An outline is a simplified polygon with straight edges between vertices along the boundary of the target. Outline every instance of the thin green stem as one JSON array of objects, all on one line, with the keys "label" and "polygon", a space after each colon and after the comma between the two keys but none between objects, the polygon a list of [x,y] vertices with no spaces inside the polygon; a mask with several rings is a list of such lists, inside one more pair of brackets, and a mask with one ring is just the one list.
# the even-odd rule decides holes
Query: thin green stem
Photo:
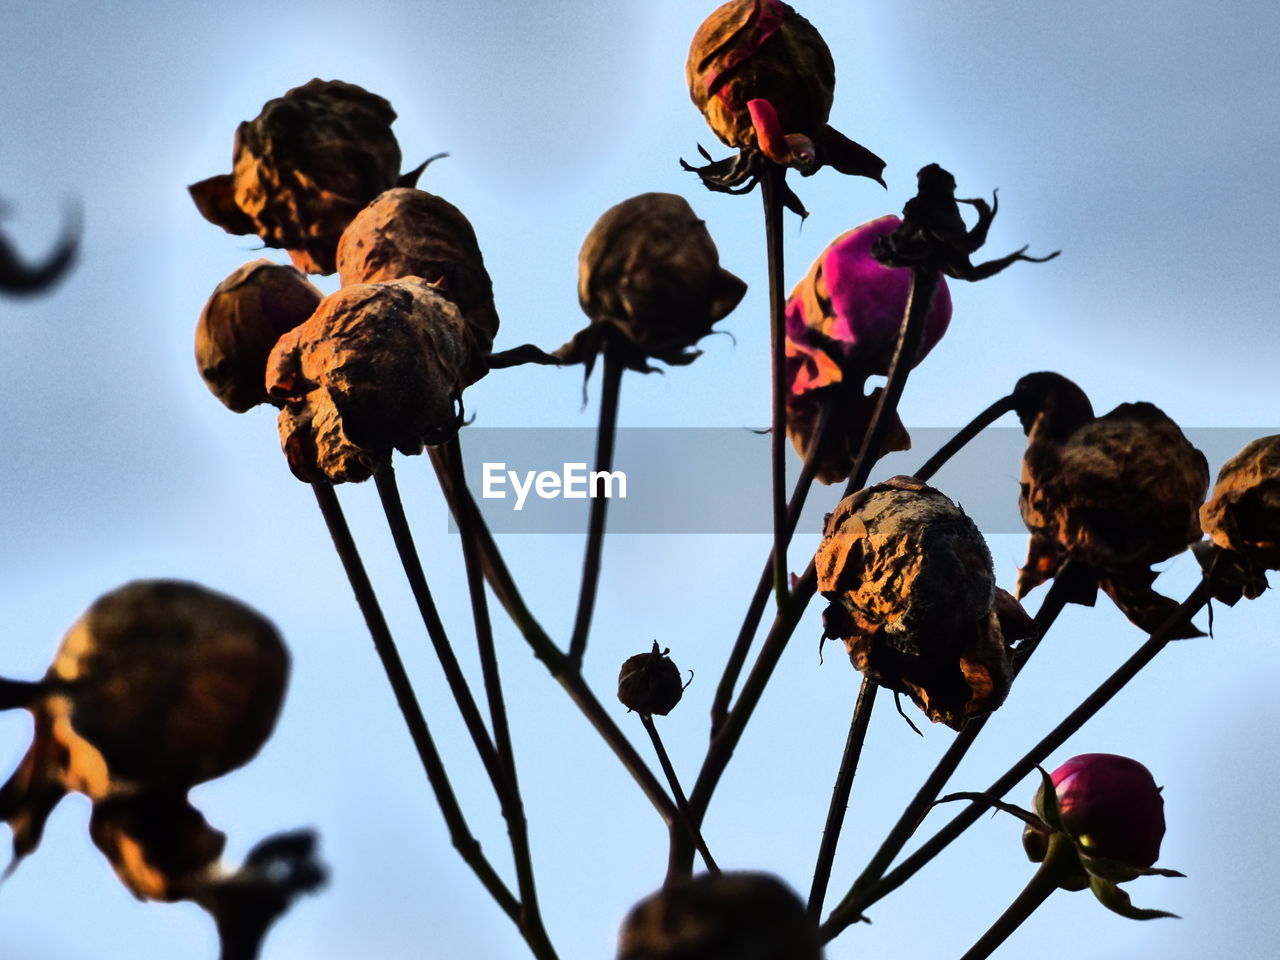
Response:
[{"label": "thin green stem", "polygon": [[[600,491],[592,490],[589,525],[577,611],[569,648],[569,660],[575,669],[580,668],[584,656],[596,600],[601,569],[601,559],[609,497],[597,495]],[[603,362],[601,406],[595,460],[597,474],[612,471],[621,379],[626,368],[613,350],[605,349]]]},{"label": "thin green stem", "polygon": [[784,256],[782,227],[783,207],[780,196],[786,169],[770,162],[761,179],[766,235],[771,339],[771,477],[774,542],[773,565],[773,586],[779,610],[786,604],[788,595],[786,552],[786,399]]},{"label": "thin green stem", "polygon": [[689,810],[688,802],[673,765],[663,743],[652,716],[648,714],[639,714],[641,722],[649,736],[680,813],[680,820],[672,829],[684,829],[703,859],[709,871],[713,873],[720,873],[719,868],[713,858],[699,829],[694,823]]}]

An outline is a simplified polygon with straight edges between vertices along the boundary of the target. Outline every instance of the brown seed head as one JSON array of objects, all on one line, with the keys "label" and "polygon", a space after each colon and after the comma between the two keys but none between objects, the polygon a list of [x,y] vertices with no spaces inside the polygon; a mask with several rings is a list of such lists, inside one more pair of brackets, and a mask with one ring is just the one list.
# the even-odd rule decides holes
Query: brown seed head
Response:
[{"label": "brown seed head", "polygon": [[1205,532],[1218,545],[1238,553],[1266,569],[1280,569],[1280,434],[1254,440],[1220,469],[1210,500],[1201,507],[1199,516]]},{"label": "brown seed head", "polygon": [[683,685],[679,669],[668,656],[669,650],[660,650],[656,640],[651,651],[630,657],[624,662],[619,675],[618,698],[628,709],[644,715],[666,715],[679,703],[683,693]]}]

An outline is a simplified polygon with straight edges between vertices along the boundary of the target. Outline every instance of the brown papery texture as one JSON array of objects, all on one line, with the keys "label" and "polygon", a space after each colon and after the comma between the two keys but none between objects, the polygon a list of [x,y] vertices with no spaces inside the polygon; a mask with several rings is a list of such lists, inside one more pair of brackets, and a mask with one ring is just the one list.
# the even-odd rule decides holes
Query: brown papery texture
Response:
[{"label": "brown papery texture", "polygon": [[665,651],[661,651],[655,641],[652,651],[631,656],[624,662],[620,671],[617,695],[620,702],[630,710],[645,715],[666,715],[682,700],[683,686],[680,671]]},{"label": "brown papery texture", "polygon": [[1205,532],[1216,544],[1244,555],[1254,562],[1268,569],[1280,569],[1280,434],[1254,440],[1221,468],[1210,499],[1200,509],[1200,520]]}]

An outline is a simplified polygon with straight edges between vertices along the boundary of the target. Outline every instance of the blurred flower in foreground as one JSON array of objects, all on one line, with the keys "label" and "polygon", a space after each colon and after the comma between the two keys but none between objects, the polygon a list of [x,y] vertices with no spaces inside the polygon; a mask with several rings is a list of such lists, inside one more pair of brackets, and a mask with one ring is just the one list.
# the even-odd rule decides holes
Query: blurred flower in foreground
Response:
[{"label": "blurred flower in foreground", "polygon": [[645,193],[622,202],[604,212],[588,234],[579,255],[579,301],[592,323],[556,352],[567,363],[585,363],[589,371],[600,351],[613,351],[628,368],[649,373],[651,358],[673,365],[690,364],[700,353],[690,348],[737,305],[747,290],[744,282],[719,266],[719,254],[704,224],[682,197],[663,193]]},{"label": "blurred flower in foreground", "polygon": [[459,425],[458,401],[463,387],[484,373],[483,359],[475,356],[467,337],[466,322],[456,306],[436,292],[426,279],[410,277],[392,282],[350,285],[325,298],[310,319],[281,338],[269,357],[266,383],[271,396],[284,403],[278,419],[282,445],[293,474],[305,482],[355,482],[367,479],[394,448],[412,455],[452,437]]},{"label": "blurred flower in foreground", "polygon": [[[1132,623],[1151,633],[1161,626],[1178,604],[1154,591],[1152,564],[1171,558],[1201,538],[1198,514],[1209,482],[1207,461],[1167,416],[1151,403],[1127,403],[1096,419],[1087,396],[1075,383],[1055,373],[1041,372],[1022,377],[1013,393],[1015,408],[1029,441],[1023,460],[1020,509],[1031,536],[1027,560],[1020,571],[1016,594],[1020,597],[1055,574],[1067,557],[1098,572],[1099,584]],[[1200,636],[1200,632],[1187,623],[1175,636]],[[1091,605],[1093,588],[1070,599]]]},{"label": "blurred flower in foreground", "polygon": [[[1264,569],[1280,569],[1280,434],[1254,440],[1220,469],[1210,498],[1201,508],[1199,516],[1204,531],[1226,555],[1216,559],[1218,584],[1214,595],[1228,603],[1235,603],[1242,595],[1253,600],[1267,588]],[[1215,563],[1209,551],[1200,550],[1202,563]]]},{"label": "blurred flower in foreground", "polygon": [[683,693],[683,684],[679,670],[668,655],[670,650],[661,650],[655,640],[651,651],[630,657],[624,662],[619,675],[618,698],[628,709],[644,715],[667,715],[679,703]]},{"label": "blurred flower in foreground", "polygon": [[617,960],[815,960],[822,956],[817,927],[806,914],[803,904],[787,886],[771,875],[760,873],[734,872],[703,875],[665,888],[634,906],[620,929]]},{"label": "blurred flower in foreground", "polygon": [[[830,51],[816,28],[781,0],[732,0],[716,9],[699,27],[691,43],[686,66],[686,78],[692,100],[722,143],[740,150],[739,156],[713,163],[696,171],[711,189],[730,191],[761,174],[764,160],[799,170],[806,177],[827,164],[846,174],[864,176],[882,183],[883,160],[827,124],[833,101],[835,70]],[[804,216],[803,206],[791,195],[788,205]]]},{"label": "blurred flower in foreground", "polygon": [[314,80],[266,103],[258,117],[240,124],[235,135],[232,173],[216,176],[192,185],[189,189],[199,211],[206,219],[230,233],[258,235],[267,246],[286,249],[297,267],[307,273],[334,273],[337,240],[352,218],[380,193],[396,185],[412,186],[420,169],[400,177],[401,152],[390,126],[397,115],[385,99],[347,82]]},{"label": "blurred flower in foreground", "polygon": [[337,268],[343,285],[389,281],[414,276],[427,280],[439,295],[454,303],[462,313],[475,357],[488,355],[499,325],[491,284],[473,228],[465,216],[448,201],[424,191],[401,187],[384,192],[354,218],[341,237],[337,250]]},{"label": "blurred flower in foreground", "polygon": [[[901,329],[911,283],[910,271],[882,265],[871,253],[877,239],[891,234],[902,224],[899,218],[887,215],[842,234],[825,249],[794,289],[786,305],[786,329],[788,433],[800,456],[806,457],[822,409],[830,404],[832,420],[818,460],[817,479],[828,484],[847,479],[882,389],[864,394],[867,377],[887,375]],[[940,281],[928,316],[921,347],[909,365],[918,365],[943,336],[951,318],[951,300],[945,281]],[[890,451],[910,449],[910,438],[894,412],[881,455]]]},{"label": "blurred flower in foreground", "polygon": [[[82,227],[80,207],[76,205],[54,249],[43,262],[33,266],[25,263],[7,237],[0,235],[0,294],[15,296],[29,296],[41,294],[50,289],[66,275],[78,254]],[[7,204],[0,201],[0,213],[8,210]]]},{"label": "blurred flower in foreground", "polygon": [[207,301],[196,327],[195,352],[198,369],[211,392],[232,411],[242,413],[261,403],[272,402],[263,384],[268,356],[280,336],[307,320],[324,296],[295,268],[260,259],[243,265],[221,282]]},{"label": "blurred flower in foreground", "polygon": [[1003,703],[1010,685],[1009,645],[1034,635],[1035,625],[1011,596],[996,588],[989,550],[973,522],[945,495],[913,478],[899,476],[846,497],[829,517],[815,559],[818,589],[831,602],[824,615],[824,636],[843,640],[856,669],[889,689],[909,695],[932,720],[959,729],[968,719],[991,712]]}]

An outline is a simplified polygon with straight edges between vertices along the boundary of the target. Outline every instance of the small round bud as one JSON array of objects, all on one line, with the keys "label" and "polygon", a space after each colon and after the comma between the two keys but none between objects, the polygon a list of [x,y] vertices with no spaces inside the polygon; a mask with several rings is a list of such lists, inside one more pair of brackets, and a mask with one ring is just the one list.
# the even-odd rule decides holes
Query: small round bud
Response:
[{"label": "small round bud", "polygon": [[679,702],[684,691],[680,671],[668,656],[669,650],[660,650],[656,640],[650,652],[635,655],[625,660],[619,675],[618,699],[629,709],[644,715],[667,715]]}]

